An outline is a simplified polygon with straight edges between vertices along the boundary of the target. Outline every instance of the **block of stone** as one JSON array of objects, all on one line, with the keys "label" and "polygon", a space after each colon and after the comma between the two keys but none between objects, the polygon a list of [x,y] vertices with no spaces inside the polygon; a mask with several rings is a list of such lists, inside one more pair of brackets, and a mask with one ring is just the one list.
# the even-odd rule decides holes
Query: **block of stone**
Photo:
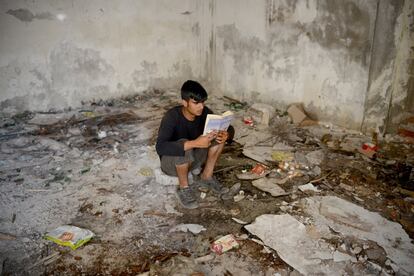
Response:
[{"label": "block of stone", "polygon": [[250,108],[248,112],[252,114],[253,120],[253,121],[265,126],[268,126],[271,118],[274,116],[274,112],[275,110],[273,106],[267,104],[259,103],[254,103]]}]

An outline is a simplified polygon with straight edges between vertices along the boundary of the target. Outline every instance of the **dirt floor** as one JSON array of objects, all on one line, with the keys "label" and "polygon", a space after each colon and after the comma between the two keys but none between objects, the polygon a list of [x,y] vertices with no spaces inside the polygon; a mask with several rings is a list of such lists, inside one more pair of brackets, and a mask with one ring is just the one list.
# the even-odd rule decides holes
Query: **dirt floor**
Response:
[{"label": "dirt floor", "polygon": [[[2,114],[0,125],[0,275],[137,275],[144,273],[151,275],[299,275],[300,268],[296,268],[294,263],[287,264],[285,256],[245,229],[244,223],[249,224],[263,214],[290,215],[308,227],[313,224],[300,202],[314,196],[335,196],[379,214],[388,221],[397,223],[409,237],[408,249],[413,255],[414,219],[414,142],[412,138],[389,135],[383,138],[367,136],[357,132],[323,124],[301,127],[294,125],[286,112],[278,111],[272,118],[268,127],[256,125],[246,125],[242,120],[249,112],[249,106],[226,98],[210,98],[207,105],[218,113],[231,109],[235,112],[234,124],[236,131],[235,142],[227,145],[216,168],[216,177],[228,188],[240,182],[240,190],[224,198],[211,192],[200,194],[200,207],[193,210],[182,209],[175,197],[176,179],[163,175],[159,168],[159,160],[154,147],[158,126],[165,111],[179,102],[177,91],[149,91],[143,95],[85,104],[82,108],[62,112]],[[351,259],[346,269],[348,275],[368,274],[413,275],[414,270],[399,267],[398,261],[388,257],[381,246],[369,240],[358,251],[353,244],[352,237],[336,232],[335,238],[321,237],[330,247],[332,253],[339,251],[349,254]],[[91,230],[96,236],[76,251],[44,239],[46,233],[61,225],[72,225]],[[252,185],[252,180],[244,180],[258,163],[257,158],[247,153],[246,149],[267,151],[270,158],[260,153],[268,170],[261,177],[279,185],[286,193],[275,196]],[[220,237],[232,233],[240,245],[220,255],[210,251],[211,244]],[[206,228],[199,233],[175,231],[174,226],[196,224]],[[374,141],[378,147],[374,152],[361,151],[361,144]],[[318,191],[302,190],[298,187],[310,182]]]}]

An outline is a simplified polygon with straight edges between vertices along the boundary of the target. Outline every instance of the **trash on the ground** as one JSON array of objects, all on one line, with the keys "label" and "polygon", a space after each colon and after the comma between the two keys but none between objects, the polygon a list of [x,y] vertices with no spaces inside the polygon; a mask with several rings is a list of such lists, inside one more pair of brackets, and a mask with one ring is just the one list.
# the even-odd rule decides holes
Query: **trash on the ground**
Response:
[{"label": "trash on the ground", "polygon": [[196,262],[199,263],[203,263],[208,262],[214,259],[215,257],[215,255],[213,254],[207,254],[209,255],[202,256],[195,259]]},{"label": "trash on the ground", "polygon": [[270,121],[270,120],[274,115],[275,110],[273,106],[266,104],[259,103],[255,103],[248,109],[248,113],[253,115],[252,116],[253,120],[258,122],[262,125],[264,126],[268,126]]},{"label": "trash on the ground", "polygon": [[303,192],[307,191],[320,192],[320,190],[311,183],[309,183],[302,185],[298,186],[298,189]]},{"label": "trash on the ground", "polygon": [[369,211],[359,206],[340,198],[333,196],[316,196],[302,199],[303,209],[307,214],[312,216],[317,227],[328,227],[345,236],[353,236],[357,239],[374,241],[385,250],[388,256],[395,264],[408,273],[414,273],[414,268],[412,260],[414,259],[414,246],[411,240],[400,224],[388,220],[377,213]]},{"label": "trash on the ground", "polygon": [[0,241],[11,240],[15,240],[16,238],[16,236],[9,234],[5,233],[1,233],[0,231]]},{"label": "trash on the ground", "polygon": [[293,153],[288,151],[272,151],[271,156],[273,161],[279,162],[284,161],[292,161],[293,159]]},{"label": "trash on the ground", "polygon": [[236,202],[238,202],[244,199],[245,197],[244,191],[242,190],[240,190],[238,194],[233,197],[233,200]]},{"label": "trash on the ground", "polygon": [[46,265],[48,265],[58,260],[60,256],[60,252],[55,252],[41,259],[31,266],[30,265],[30,269],[31,269],[41,264]]},{"label": "trash on the ground", "polygon": [[409,137],[414,138],[414,117],[409,117],[401,122],[398,129],[398,134],[404,137]]},{"label": "trash on the ground", "polygon": [[306,158],[311,164],[316,165],[320,165],[323,160],[324,160],[325,156],[323,150],[318,150],[311,152],[307,154],[306,153]]},{"label": "trash on the ground", "polygon": [[343,183],[341,183],[337,186],[347,191],[352,192],[354,191],[354,187],[351,186]]},{"label": "trash on the ground", "polygon": [[249,116],[247,116],[243,118],[244,125],[245,124],[250,126],[254,126],[254,122],[252,118]]},{"label": "trash on the ground", "polygon": [[260,179],[252,181],[252,185],[263,191],[270,193],[272,196],[276,197],[280,196],[287,195],[286,191],[275,183],[275,179],[265,177]]},{"label": "trash on the ground", "polygon": [[187,257],[182,255],[174,255],[170,258],[167,258],[170,256],[166,256],[167,260],[160,262],[154,262],[150,267],[149,275],[186,275],[205,276],[195,259],[191,257]]},{"label": "trash on the ground", "polygon": [[226,200],[230,200],[236,195],[237,195],[240,190],[241,186],[241,184],[240,183],[236,183],[231,187],[227,193],[221,195],[221,199]]},{"label": "trash on the ground", "polygon": [[63,246],[67,246],[74,250],[81,246],[87,242],[94,237],[94,233],[89,230],[70,225],[63,225],[49,232],[45,236],[45,238]]},{"label": "trash on the ground", "polygon": [[154,174],[152,169],[148,167],[142,167],[144,168],[140,168],[138,172],[141,175],[147,177],[153,176]]},{"label": "trash on the ground", "polygon": [[333,253],[333,259],[335,262],[339,262],[348,261],[356,262],[358,260],[353,256],[351,256],[345,253],[341,252],[337,250]]},{"label": "trash on the ground", "polygon": [[371,158],[375,157],[377,152],[374,145],[372,148],[371,146],[367,146],[368,143],[364,143],[359,149],[358,147],[358,151],[362,154],[366,155],[367,157]]},{"label": "trash on the ground", "polygon": [[200,194],[200,198],[203,199],[205,199],[207,194],[208,193],[202,192]]},{"label": "trash on the ground", "polygon": [[242,102],[238,100],[227,96],[223,96],[224,99],[230,102],[229,104],[227,103],[223,104],[226,106],[230,107],[230,109],[237,111],[242,109],[246,107],[247,106],[247,102]]},{"label": "trash on the ground", "polygon": [[235,238],[234,235],[230,234],[227,235],[222,237],[214,241],[211,245],[211,250],[219,255],[234,248],[236,248],[240,245],[239,244]]},{"label": "trash on the ground", "polygon": [[286,151],[290,151],[294,150],[294,147],[290,146],[287,144],[283,142],[279,142],[275,143],[272,147],[272,149],[275,151],[281,151],[285,152]]},{"label": "trash on the ground", "polygon": [[309,126],[316,125],[319,123],[318,122],[311,119],[307,116],[305,112],[302,104],[291,104],[287,110],[287,111],[294,124],[300,126]]},{"label": "trash on the ground", "polygon": [[250,172],[247,172],[236,174],[237,179],[242,180],[253,180],[262,178],[267,176],[266,175],[271,171],[267,171],[263,174],[259,175],[255,173],[253,173],[249,171]]},{"label": "trash on the ground", "polygon": [[106,131],[98,131],[97,135],[98,133],[98,139],[102,139],[107,137],[108,136]]},{"label": "trash on the ground", "polygon": [[304,112],[301,106],[297,104],[293,104],[288,107],[287,111],[292,120],[294,124],[298,125],[307,118],[307,116]]},{"label": "trash on the ground", "polygon": [[272,147],[268,146],[257,146],[253,147],[245,147],[243,150],[243,155],[244,155],[258,162],[263,164],[268,165],[271,160],[272,162],[272,154],[273,150]]},{"label": "trash on the ground", "polygon": [[244,221],[233,217],[232,220],[239,224],[246,225],[244,224],[248,224],[249,223]]},{"label": "trash on the ground", "polygon": [[250,224],[244,226],[247,231],[261,239],[265,245],[277,251],[278,255],[287,263],[302,274],[307,275],[323,274],[326,275],[341,275],[340,267],[321,265],[321,260],[320,255],[324,256],[328,255],[333,256],[327,243],[322,240],[315,240],[309,236],[304,225],[289,214],[277,215],[266,214],[260,216],[255,219],[254,223]]},{"label": "trash on the ground", "polygon": [[376,144],[370,143],[363,143],[362,148],[364,150],[376,151],[378,150],[378,146]]},{"label": "trash on the ground", "polygon": [[260,163],[258,163],[252,168],[251,172],[257,175],[264,175],[265,173],[268,169],[268,167]]},{"label": "trash on the ground", "polygon": [[170,229],[169,232],[190,232],[194,234],[198,234],[203,231],[206,231],[206,229],[204,226],[197,224],[179,224]]}]

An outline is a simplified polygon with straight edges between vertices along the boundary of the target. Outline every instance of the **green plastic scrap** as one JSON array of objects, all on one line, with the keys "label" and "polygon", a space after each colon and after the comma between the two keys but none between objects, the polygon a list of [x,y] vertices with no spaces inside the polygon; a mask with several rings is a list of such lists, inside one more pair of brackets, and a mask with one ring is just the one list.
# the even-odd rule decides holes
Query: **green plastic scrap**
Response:
[{"label": "green plastic scrap", "polygon": [[272,159],[275,161],[289,161],[293,160],[293,154],[291,152],[277,151],[273,151],[271,155]]},{"label": "green plastic scrap", "polygon": [[67,225],[63,225],[47,233],[44,238],[52,241],[58,244],[63,246],[67,246],[74,250],[78,248],[89,241],[95,236],[93,232],[89,230],[80,228],[75,226]]}]

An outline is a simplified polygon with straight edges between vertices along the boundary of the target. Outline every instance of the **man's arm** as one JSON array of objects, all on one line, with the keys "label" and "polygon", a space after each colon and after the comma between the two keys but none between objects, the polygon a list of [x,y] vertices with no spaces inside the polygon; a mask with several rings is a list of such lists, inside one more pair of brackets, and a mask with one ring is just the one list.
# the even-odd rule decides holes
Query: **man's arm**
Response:
[{"label": "man's arm", "polygon": [[214,140],[217,134],[218,133],[212,132],[209,133],[209,134],[202,136],[204,135],[200,135],[197,139],[193,140],[189,140],[184,142],[184,150],[187,150],[195,148],[206,148],[210,145],[212,140]]},{"label": "man's arm", "polygon": [[163,118],[161,122],[159,130],[156,144],[156,148],[157,152],[160,156],[164,155],[177,156],[184,156],[185,152],[184,151],[184,141],[171,141],[174,134],[174,130],[176,123],[175,119],[171,113],[167,113]]}]

